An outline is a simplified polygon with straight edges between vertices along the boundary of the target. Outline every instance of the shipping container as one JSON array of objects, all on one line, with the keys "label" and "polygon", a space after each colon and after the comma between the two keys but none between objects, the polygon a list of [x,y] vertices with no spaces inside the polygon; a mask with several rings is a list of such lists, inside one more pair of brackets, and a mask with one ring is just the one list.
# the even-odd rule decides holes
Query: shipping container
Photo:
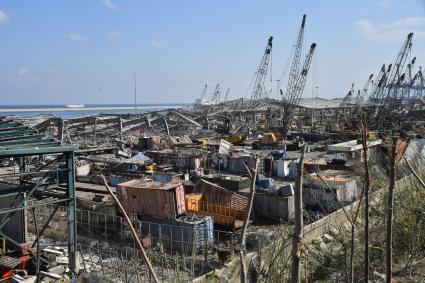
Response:
[{"label": "shipping container", "polygon": [[175,219],[180,215],[185,214],[184,186],[180,183],[143,182],[143,180],[132,180],[127,182],[119,184],[116,189],[118,198],[127,213],[134,213],[162,218]]},{"label": "shipping container", "polygon": [[245,209],[236,209],[218,204],[214,204],[208,201],[208,197],[202,194],[191,194],[186,196],[186,205],[187,213],[202,216],[209,216],[213,218],[215,224],[217,224],[234,228],[238,228],[242,226],[245,215]]},{"label": "shipping container", "polygon": [[250,182],[249,178],[237,176],[229,176],[227,177],[223,177],[218,179],[218,184],[223,187],[232,191],[237,192],[241,190],[249,187],[250,183]]},{"label": "shipping container", "polygon": [[204,252],[211,248],[214,243],[214,230],[213,221],[211,217],[205,216],[187,215],[189,216],[183,216],[178,219],[160,219],[152,217],[143,217],[141,224],[140,231],[142,238],[148,237],[162,245],[167,250],[172,253],[178,252],[186,254],[190,254],[200,252]]},{"label": "shipping container", "polygon": [[200,179],[196,184],[192,192],[195,193],[202,194],[207,197],[209,202],[212,204],[217,204],[222,206],[240,210],[245,210],[247,206],[248,202],[248,198],[230,190],[228,190],[215,184],[202,179]]},{"label": "shipping container", "polygon": [[163,183],[178,183],[181,181],[180,178],[182,175],[183,174],[178,174],[159,172],[155,172],[153,175],[154,181],[160,182]]}]

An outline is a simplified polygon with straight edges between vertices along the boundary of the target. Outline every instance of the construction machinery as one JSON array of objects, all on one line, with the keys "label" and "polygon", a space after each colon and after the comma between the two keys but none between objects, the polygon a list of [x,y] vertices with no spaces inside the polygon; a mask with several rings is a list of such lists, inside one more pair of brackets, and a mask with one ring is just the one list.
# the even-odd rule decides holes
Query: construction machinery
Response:
[{"label": "construction machinery", "polygon": [[246,141],[247,137],[247,135],[245,134],[231,134],[225,139],[228,141],[236,145],[241,144],[242,144]]},{"label": "construction machinery", "polygon": [[263,134],[261,138],[257,140],[252,143],[252,147],[255,149],[273,149],[283,142],[283,138],[281,134],[276,132],[267,132]]},{"label": "construction machinery", "polygon": [[252,101],[255,101],[261,99],[263,95],[264,89],[264,84],[267,73],[269,63],[272,50],[272,44],[273,38],[271,35],[268,40],[266,48],[261,61],[259,67],[256,72],[256,76],[252,93],[251,98]]},{"label": "construction machinery", "polygon": [[286,133],[290,128],[292,124],[294,118],[295,110],[295,106],[298,104],[304,90],[305,85],[309,69],[316,46],[316,43],[313,43],[311,46],[309,51],[305,58],[303,66],[300,73],[297,77],[295,81],[293,82],[293,86],[289,92],[287,92],[287,96],[284,102],[283,110],[284,110],[282,122],[282,127],[283,133]]},{"label": "construction machinery", "polygon": [[384,88],[383,95],[380,97],[377,110],[373,118],[370,122],[374,123],[377,129],[381,128],[385,122],[394,121],[393,115],[395,110],[399,110],[398,107],[401,103],[399,87],[401,82],[403,81],[402,74],[404,66],[411,49],[412,43],[413,33],[409,33],[402,47],[399,52],[396,60],[390,73],[389,74]]},{"label": "construction machinery", "polygon": [[352,102],[352,100],[354,92],[354,83],[352,83],[351,88],[347,95],[344,98],[340,105],[340,107],[345,107],[351,104]]}]

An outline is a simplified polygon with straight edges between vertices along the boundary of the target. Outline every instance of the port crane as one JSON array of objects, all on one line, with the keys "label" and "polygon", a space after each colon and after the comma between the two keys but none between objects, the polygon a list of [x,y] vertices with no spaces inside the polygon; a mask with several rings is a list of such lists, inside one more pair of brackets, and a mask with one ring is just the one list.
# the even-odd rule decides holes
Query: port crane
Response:
[{"label": "port crane", "polygon": [[220,84],[217,84],[214,90],[211,101],[212,104],[218,104],[220,101],[221,96],[220,89]]},{"label": "port crane", "polygon": [[404,66],[411,49],[412,43],[413,33],[409,33],[398,54],[395,62],[392,69],[389,74],[385,84],[383,94],[380,98],[380,102],[377,109],[376,115],[373,121],[377,121],[376,125],[378,129],[382,127],[385,120],[389,120],[391,116],[397,108],[397,107],[400,102],[400,86],[402,79],[402,74]]},{"label": "port crane", "polygon": [[316,47],[316,43],[312,43],[309,51],[305,58],[300,74],[297,77],[293,84],[292,91],[288,94],[287,98],[284,103],[283,108],[284,112],[282,122],[282,129],[285,134],[288,131],[292,123],[294,117],[296,104],[297,106],[304,90],[305,85],[308,73],[314,53]]},{"label": "port crane", "polygon": [[206,83],[202,91],[200,99],[201,103],[202,103],[202,102],[205,98],[207,91],[207,89],[208,87]]},{"label": "port crane", "polygon": [[228,88],[225,94],[224,102],[225,101],[227,101],[229,97],[230,89],[231,88]]},{"label": "port crane", "polygon": [[295,44],[294,49],[294,54],[289,75],[288,83],[286,91],[286,95],[282,98],[285,100],[291,98],[291,96],[294,92],[294,88],[297,82],[299,74],[300,63],[301,59],[301,54],[303,42],[305,25],[306,21],[306,16],[304,13],[302,20],[302,21]]},{"label": "port crane", "polygon": [[267,43],[265,51],[262,58],[259,66],[256,72],[256,76],[255,78],[253,90],[251,95],[251,99],[252,101],[256,101],[262,98],[263,95],[264,85],[267,74],[268,67],[271,55],[272,49],[272,44],[273,38],[274,37],[270,36]]},{"label": "port crane", "polygon": [[352,103],[352,98],[355,91],[354,90],[354,81],[351,86],[350,90],[344,98],[342,102],[340,103],[340,107],[344,107],[347,106]]},{"label": "port crane", "polygon": [[370,75],[367,80],[362,89],[358,91],[357,95],[355,99],[354,104],[355,106],[359,107],[363,104],[365,99],[366,99],[368,94],[368,90],[373,79],[374,74],[370,74]]}]

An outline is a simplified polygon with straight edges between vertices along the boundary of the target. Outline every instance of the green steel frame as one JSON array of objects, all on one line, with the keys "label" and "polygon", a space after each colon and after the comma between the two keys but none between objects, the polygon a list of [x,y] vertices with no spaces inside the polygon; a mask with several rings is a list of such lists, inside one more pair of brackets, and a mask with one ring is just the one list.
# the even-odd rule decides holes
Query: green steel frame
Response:
[{"label": "green steel frame", "polygon": [[[11,158],[19,161],[19,173],[6,174],[0,175],[0,180],[11,177],[19,180],[19,186],[10,189],[0,190],[0,202],[2,197],[14,195],[19,197],[19,201],[10,208],[0,209],[0,235],[18,247],[23,243],[19,243],[4,233],[3,228],[18,211],[28,211],[37,207],[52,204],[61,205],[66,205],[68,213],[68,237],[69,267],[73,275],[75,275],[76,265],[76,238],[77,232],[76,227],[76,208],[75,185],[74,155],[75,147],[67,146],[62,146],[60,142],[48,136],[40,134],[36,131],[11,118],[0,117],[0,159]],[[38,191],[59,185],[59,174],[66,174],[67,188],[65,196],[59,199],[53,199],[30,205],[27,204],[28,199]],[[55,169],[32,171],[25,163],[30,157],[48,155],[56,155],[56,160],[61,161],[65,168],[58,168],[58,165]],[[47,226],[57,210],[54,210],[47,223],[42,227],[41,231],[36,233],[36,239],[32,245],[39,244],[39,238]],[[35,183],[29,180],[34,177],[39,177]],[[57,182],[52,181],[56,178]]]}]

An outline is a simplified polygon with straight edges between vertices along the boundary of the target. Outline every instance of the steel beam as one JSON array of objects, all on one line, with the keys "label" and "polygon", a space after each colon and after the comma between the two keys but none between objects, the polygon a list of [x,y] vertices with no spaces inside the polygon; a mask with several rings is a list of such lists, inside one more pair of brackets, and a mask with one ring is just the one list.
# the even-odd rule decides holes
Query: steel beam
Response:
[{"label": "steel beam", "polygon": [[29,128],[25,126],[13,126],[11,127],[0,127],[0,132],[17,131],[26,130]]},{"label": "steel beam", "polygon": [[0,137],[8,137],[19,136],[35,134],[37,132],[33,130],[31,130],[27,128],[27,129],[22,130],[4,131],[5,132],[0,131]]},{"label": "steel beam", "polygon": [[68,172],[67,177],[67,195],[69,200],[68,203],[68,240],[69,262],[69,267],[72,274],[76,275],[76,245],[77,227],[76,206],[75,183],[74,158],[74,152],[67,152],[65,155]]},{"label": "steel beam", "polygon": [[38,147],[25,148],[6,150],[0,150],[0,157],[5,157],[24,156],[40,155],[44,154],[63,153],[67,153],[72,152],[77,148],[73,147],[56,146],[54,147],[46,147],[36,148]]},{"label": "steel beam", "polygon": [[37,204],[28,205],[9,209],[2,210],[0,211],[0,215],[2,214],[14,212],[22,210],[29,209],[50,205],[66,202],[70,201],[70,199],[66,198],[62,198],[60,199],[54,200],[47,202],[41,202]]},{"label": "steel beam", "polygon": [[12,150],[22,148],[34,147],[32,148],[39,147],[50,147],[59,146],[60,144],[59,142],[55,141],[46,141],[40,140],[39,142],[35,142],[28,144],[20,144],[4,146],[0,146],[0,150]]},{"label": "steel beam", "polygon": [[41,142],[50,141],[55,141],[56,140],[49,138],[33,138],[33,136],[31,136],[27,139],[22,139],[15,141],[0,141],[0,146],[4,146],[20,144],[30,144],[36,142],[38,142],[43,141]]},{"label": "steel beam", "polygon": [[[67,169],[57,169],[55,170],[46,170],[42,171],[26,172],[22,171],[22,173],[2,174],[1,173],[0,178],[7,177],[11,177],[32,176],[45,174],[49,173],[66,172],[67,172]],[[20,170],[21,168],[21,162],[20,164]],[[20,159],[22,158],[24,157],[20,157]],[[20,171],[21,173],[21,170]]]},{"label": "steel beam", "polygon": [[0,137],[0,142],[9,141],[14,141],[27,139],[34,138],[41,138],[47,136],[43,134],[32,134],[30,135],[15,136],[9,137]]}]

